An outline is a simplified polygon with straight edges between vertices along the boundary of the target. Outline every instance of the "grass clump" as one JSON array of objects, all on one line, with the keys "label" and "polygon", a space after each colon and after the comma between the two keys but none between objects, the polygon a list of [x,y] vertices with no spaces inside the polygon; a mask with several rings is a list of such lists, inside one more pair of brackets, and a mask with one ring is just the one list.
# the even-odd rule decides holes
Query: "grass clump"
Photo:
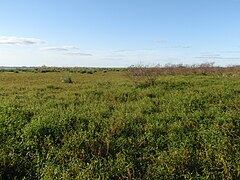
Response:
[{"label": "grass clump", "polygon": [[62,81],[65,83],[73,83],[72,77],[71,74],[66,75],[68,76]]}]

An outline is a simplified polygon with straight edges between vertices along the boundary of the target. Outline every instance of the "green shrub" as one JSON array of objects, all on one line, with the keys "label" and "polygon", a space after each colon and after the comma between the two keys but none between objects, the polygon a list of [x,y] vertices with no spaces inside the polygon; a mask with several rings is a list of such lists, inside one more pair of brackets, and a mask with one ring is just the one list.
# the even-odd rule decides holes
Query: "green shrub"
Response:
[{"label": "green shrub", "polygon": [[82,70],[81,73],[84,74],[88,72],[86,70]]},{"label": "green shrub", "polygon": [[68,76],[62,81],[65,83],[73,83],[72,78],[70,74],[66,75]]},{"label": "green shrub", "polygon": [[91,70],[90,70],[86,72],[89,74],[93,74],[95,72]]}]

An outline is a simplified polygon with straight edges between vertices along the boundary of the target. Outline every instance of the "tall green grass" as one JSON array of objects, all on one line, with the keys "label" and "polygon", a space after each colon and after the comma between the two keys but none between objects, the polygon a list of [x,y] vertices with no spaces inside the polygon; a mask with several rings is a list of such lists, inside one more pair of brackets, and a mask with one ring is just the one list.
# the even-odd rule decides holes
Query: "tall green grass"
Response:
[{"label": "tall green grass", "polygon": [[204,75],[161,75],[156,77],[153,84],[136,86],[132,79],[123,71],[109,71],[108,73],[98,72],[91,74],[72,73],[73,83],[61,83],[62,78],[67,74],[63,72],[39,73],[0,73],[0,179],[240,179],[240,74]]}]

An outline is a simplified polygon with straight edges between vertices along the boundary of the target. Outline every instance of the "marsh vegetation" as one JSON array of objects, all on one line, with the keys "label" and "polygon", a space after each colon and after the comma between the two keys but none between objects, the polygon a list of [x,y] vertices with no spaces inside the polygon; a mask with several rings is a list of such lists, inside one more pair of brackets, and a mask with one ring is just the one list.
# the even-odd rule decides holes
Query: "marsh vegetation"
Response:
[{"label": "marsh vegetation", "polygon": [[[207,67],[188,68],[179,66],[162,69],[132,68],[127,70],[121,69],[81,69],[64,70],[55,68],[31,69],[31,71],[5,72],[0,72],[0,179],[119,179],[240,179],[240,78],[239,67],[234,67],[230,69]],[[61,83],[71,72],[71,83]],[[92,73],[85,73],[91,70]]]}]

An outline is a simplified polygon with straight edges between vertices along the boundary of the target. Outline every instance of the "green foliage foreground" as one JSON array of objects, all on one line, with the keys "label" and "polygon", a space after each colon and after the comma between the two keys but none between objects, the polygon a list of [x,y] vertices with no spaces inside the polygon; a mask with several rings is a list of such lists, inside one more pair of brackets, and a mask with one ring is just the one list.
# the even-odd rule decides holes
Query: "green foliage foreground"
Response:
[{"label": "green foliage foreground", "polygon": [[141,85],[135,86],[125,73],[126,72],[113,72],[89,74],[72,73],[73,84],[62,83],[62,79],[67,75],[63,72],[41,73],[0,73],[0,179],[240,179],[240,77],[239,73],[219,75],[164,75],[158,76],[154,84]]}]

